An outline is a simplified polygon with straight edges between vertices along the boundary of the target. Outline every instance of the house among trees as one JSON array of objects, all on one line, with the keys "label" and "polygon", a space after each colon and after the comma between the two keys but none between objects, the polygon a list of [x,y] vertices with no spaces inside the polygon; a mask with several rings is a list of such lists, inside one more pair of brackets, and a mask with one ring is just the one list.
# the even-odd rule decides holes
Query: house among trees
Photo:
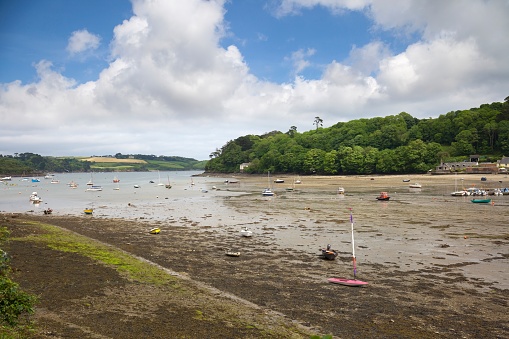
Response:
[{"label": "house among trees", "polygon": [[249,167],[250,165],[250,163],[244,163],[240,164],[240,172],[243,173],[245,168]]},{"label": "house among trees", "polygon": [[498,161],[497,162],[498,171],[501,173],[507,173],[509,169],[509,157],[502,157],[502,159]]},{"label": "house among trees", "polygon": [[434,172],[432,173],[437,174],[447,174],[453,172],[461,171],[471,167],[479,165],[478,164],[478,162],[471,162],[464,161],[462,162],[458,162],[442,163],[438,166],[436,168]]},{"label": "house among trees", "polygon": [[504,157],[496,163],[479,163],[479,155],[470,155],[470,161],[443,163],[437,166],[433,174],[448,174],[448,173],[461,171],[467,174],[495,174],[501,172],[505,172],[508,170],[500,171],[499,168],[509,168],[509,157]]}]

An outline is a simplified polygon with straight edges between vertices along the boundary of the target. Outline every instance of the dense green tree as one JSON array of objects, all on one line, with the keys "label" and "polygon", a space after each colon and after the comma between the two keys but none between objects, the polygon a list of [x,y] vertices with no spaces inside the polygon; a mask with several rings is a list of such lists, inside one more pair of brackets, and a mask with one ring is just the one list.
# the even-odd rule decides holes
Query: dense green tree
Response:
[{"label": "dense green tree", "polygon": [[371,174],[376,173],[377,169],[377,163],[379,155],[379,150],[376,148],[368,146],[364,150],[364,174]]},{"label": "dense green tree", "polygon": [[324,172],[324,159],[326,152],[320,149],[315,148],[308,150],[304,159],[304,171],[308,174],[316,174],[314,173],[323,174]]},{"label": "dense green tree", "polygon": [[331,175],[337,174],[339,170],[338,152],[335,150],[331,150],[333,151],[328,152],[324,155],[324,159],[323,168],[324,174]]},{"label": "dense green tree", "polygon": [[454,151],[454,155],[459,156],[461,155],[464,156],[470,155],[475,153],[475,150],[471,143],[461,140],[462,141],[454,142],[452,144],[452,148]]},{"label": "dense green tree", "polygon": [[494,147],[495,137],[497,131],[498,125],[496,122],[492,121],[485,124],[483,130],[488,136],[488,140],[491,151]]},{"label": "dense green tree", "polygon": [[360,146],[347,147],[341,147],[338,151],[339,156],[342,170],[345,174],[365,174],[365,165],[363,153],[363,148]]},{"label": "dense green tree", "polygon": [[279,160],[281,156],[281,154],[275,149],[271,149],[263,155],[260,159],[260,166],[265,170],[262,172],[270,171],[271,173],[275,173],[279,165]]},{"label": "dense green tree", "polygon": [[385,149],[381,151],[378,154],[376,165],[376,172],[382,174],[391,174],[396,172],[396,155],[394,150],[389,149]]},{"label": "dense green tree", "polygon": [[245,162],[242,150],[242,147],[234,142],[229,142],[222,150],[222,161],[224,166],[231,172],[235,172],[239,171],[239,164]]},{"label": "dense green tree", "polygon": [[507,121],[503,121],[499,122],[498,127],[498,140],[496,143],[497,147],[500,149],[502,154],[508,156],[509,156],[509,120],[505,120]]}]

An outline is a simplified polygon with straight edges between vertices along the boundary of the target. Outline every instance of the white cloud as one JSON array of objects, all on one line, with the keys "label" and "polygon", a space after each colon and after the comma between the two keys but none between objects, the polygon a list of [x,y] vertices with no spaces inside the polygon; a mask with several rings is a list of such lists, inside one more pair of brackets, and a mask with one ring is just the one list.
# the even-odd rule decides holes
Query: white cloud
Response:
[{"label": "white cloud", "polygon": [[313,56],[316,52],[316,50],[311,48],[306,49],[308,50],[300,49],[298,51],[292,52],[291,56],[286,58],[286,61],[290,61],[291,62],[293,66],[293,70],[294,74],[298,74],[311,65],[311,62],[308,61],[307,58]]},{"label": "white cloud", "polygon": [[[472,1],[467,3],[459,1],[382,0],[351,1],[337,0],[281,0],[278,15],[292,15],[316,6],[322,6],[330,9],[333,14],[342,14],[346,10],[361,10],[373,20],[373,29],[390,32],[395,36],[406,37],[412,35],[420,37],[399,54],[391,54],[389,46],[380,41],[374,41],[364,46],[353,47],[348,59],[339,63],[353,67],[352,72],[362,74],[366,85],[363,99],[367,102],[363,109],[376,114],[393,114],[400,110],[406,110],[412,114],[422,117],[444,113],[451,109],[456,109],[473,107],[482,103],[502,100],[508,87],[509,67],[505,57],[509,52],[509,38],[506,33],[509,29],[509,3],[502,1]],[[377,85],[372,87],[373,81]],[[370,87],[377,89],[370,91]]]},{"label": "white cloud", "polygon": [[[126,153],[140,153],[188,156],[203,159],[227,141],[246,134],[259,134],[276,129],[286,131],[293,125],[300,131],[312,129],[314,116],[321,116],[325,126],[352,119],[393,114],[403,111],[422,118],[494,101],[500,101],[507,96],[509,69],[506,56],[509,52],[509,9],[506,1],[408,1],[391,4],[386,1],[288,1],[281,1],[280,13],[288,14],[318,5],[328,8],[336,14],[344,10],[361,10],[373,20],[373,28],[396,34],[413,34],[417,39],[400,52],[393,53],[389,41],[375,40],[361,46],[352,46],[347,60],[330,60],[319,79],[307,79],[299,74],[292,82],[279,84],[261,80],[251,74],[242,54],[236,46],[221,47],[220,40],[227,33],[224,23],[224,1],[187,0],[183,1],[133,0],[133,17],[115,27],[111,48],[111,61],[95,81],[79,84],[53,69],[49,60],[37,63],[38,80],[28,84],[14,82],[0,86],[0,153],[33,152],[46,155],[73,154],[78,155]],[[308,58],[320,50],[298,50],[287,60],[293,63],[297,75],[310,65]],[[88,38],[76,38],[69,50],[78,53],[98,46],[99,40],[89,33]]]},{"label": "white cloud", "polygon": [[82,30],[74,31],[68,41],[67,50],[71,55],[82,53],[90,50],[94,50],[98,48],[100,44],[101,38],[97,35],[92,34],[86,30]]},{"label": "white cloud", "polygon": [[278,16],[293,15],[301,12],[302,10],[309,9],[316,6],[322,6],[327,8],[336,14],[340,14],[347,10],[361,10],[367,6],[372,1],[366,0],[281,0],[279,6],[278,5],[274,13]]}]

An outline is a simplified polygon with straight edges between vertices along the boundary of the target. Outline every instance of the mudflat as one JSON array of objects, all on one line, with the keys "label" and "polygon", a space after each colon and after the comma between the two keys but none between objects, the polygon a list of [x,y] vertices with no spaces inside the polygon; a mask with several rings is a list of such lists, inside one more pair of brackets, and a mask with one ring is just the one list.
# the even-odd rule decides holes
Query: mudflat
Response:
[{"label": "mudflat", "polygon": [[[234,184],[216,185],[216,189],[226,194],[216,197],[221,206],[194,206],[193,210],[174,208],[172,217],[165,221],[151,220],[150,215],[134,219],[116,219],[88,216],[24,214],[2,216],[2,224],[10,228],[12,240],[5,246],[12,257],[13,277],[25,289],[40,296],[35,319],[38,331],[33,337],[186,338],[306,338],[313,334],[331,334],[337,338],[509,338],[508,302],[509,298],[509,196],[493,196],[489,204],[473,204],[470,197],[452,197],[449,193],[460,187],[500,188],[509,185],[506,176],[492,175],[482,182],[479,176],[390,176],[278,177],[282,183],[274,183],[273,178],[236,175]],[[163,283],[134,278],[123,273],[116,265],[54,246],[48,241],[34,241],[34,237],[50,232],[40,223],[49,224],[116,249],[171,277]],[[353,219],[357,265],[356,278],[369,283],[361,288],[330,284],[327,279],[333,277],[353,278],[350,212]],[[317,255],[328,243],[340,253],[335,260],[323,260]],[[277,194],[273,197],[262,197],[261,190],[270,185]],[[390,201],[377,201],[376,197],[383,190],[391,196]],[[244,226],[253,231],[253,237],[242,237],[239,232]],[[239,257],[225,256],[226,249],[241,252]],[[158,236],[147,233],[153,226],[162,229]],[[407,185],[418,182],[422,189],[412,189]],[[337,195],[338,187],[344,187],[345,194]]]}]

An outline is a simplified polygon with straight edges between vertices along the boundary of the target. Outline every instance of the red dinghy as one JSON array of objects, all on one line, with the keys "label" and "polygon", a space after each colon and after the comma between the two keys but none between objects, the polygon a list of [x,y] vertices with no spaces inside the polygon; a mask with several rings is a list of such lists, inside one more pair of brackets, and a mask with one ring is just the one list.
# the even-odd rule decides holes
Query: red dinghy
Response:
[{"label": "red dinghy", "polygon": [[357,280],[356,277],[356,269],[357,269],[356,265],[355,248],[354,241],[353,222],[352,209],[350,208],[351,231],[352,247],[352,255],[353,267],[354,279],[340,278],[330,278],[327,280],[331,283],[339,284],[347,286],[359,287],[368,285],[368,283],[363,281]]}]

